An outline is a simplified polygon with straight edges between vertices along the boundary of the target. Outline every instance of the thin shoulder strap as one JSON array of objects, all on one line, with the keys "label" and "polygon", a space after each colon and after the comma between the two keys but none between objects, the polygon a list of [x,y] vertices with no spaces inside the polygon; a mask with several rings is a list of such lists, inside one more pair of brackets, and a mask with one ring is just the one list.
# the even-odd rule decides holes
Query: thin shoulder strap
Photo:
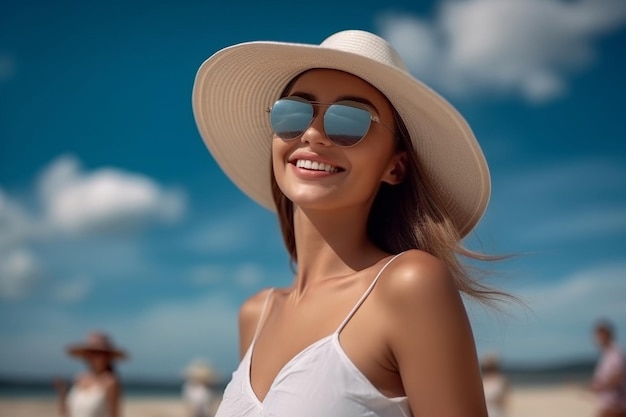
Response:
[{"label": "thin shoulder strap", "polygon": [[266,296],[259,318],[259,320],[256,327],[254,336],[252,342],[253,345],[265,321],[266,311],[272,294],[274,290],[274,288],[270,288]]},{"label": "thin shoulder strap", "polygon": [[385,263],[364,293],[343,321],[338,328],[335,333],[339,333],[344,327],[369,295],[373,289],[383,272],[394,260],[400,256],[403,252],[395,255],[390,260]]}]

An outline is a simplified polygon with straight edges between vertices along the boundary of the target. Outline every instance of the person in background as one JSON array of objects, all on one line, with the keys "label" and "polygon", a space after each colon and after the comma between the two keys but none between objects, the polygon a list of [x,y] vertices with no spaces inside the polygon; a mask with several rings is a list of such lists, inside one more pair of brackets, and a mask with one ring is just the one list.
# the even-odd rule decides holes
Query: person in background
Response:
[{"label": "person in background", "polygon": [[69,391],[66,382],[59,380],[55,381],[59,403],[59,414],[64,417],[121,417],[121,403],[122,395],[120,382],[113,365],[115,360],[126,359],[127,355],[124,351],[115,347],[107,335],[98,331],[89,334],[85,342],[73,345],[67,348],[67,353],[73,357],[82,359],[87,367],[87,371],[80,374],[76,377]]},{"label": "person in background", "polygon": [[613,324],[607,320],[601,320],[596,323],[594,330],[595,341],[601,351],[601,356],[596,366],[591,383],[591,389],[598,395],[598,417],[626,417],[626,359],[623,352],[616,342]]},{"label": "person in background", "polygon": [[482,361],[482,370],[483,386],[486,402],[488,414],[489,417],[504,417],[506,413],[507,400],[509,392],[509,384],[505,375],[501,372],[499,360],[495,354],[487,354]]},{"label": "person in background", "polygon": [[186,379],[182,393],[183,399],[188,417],[213,417],[218,401],[217,395],[213,391],[210,386],[216,382],[216,374],[213,368],[205,362],[200,360],[195,360],[187,369],[185,373]]}]

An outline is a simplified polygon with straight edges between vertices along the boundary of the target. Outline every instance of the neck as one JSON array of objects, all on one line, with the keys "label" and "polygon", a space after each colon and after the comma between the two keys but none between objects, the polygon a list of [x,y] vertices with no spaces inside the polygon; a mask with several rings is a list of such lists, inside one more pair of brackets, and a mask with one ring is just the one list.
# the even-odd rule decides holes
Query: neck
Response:
[{"label": "neck", "polygon": [[346,210],[307,210],[296,207],[294,214],[294,223],[295,241],[297,253],[297,272],[294,288],[296,295],[302,296],[307,289],[325,280],[346,276],[372,265],[387,255],[372,243],[367,236],[367,227],[368,210],[355,211],[354,209]]}]

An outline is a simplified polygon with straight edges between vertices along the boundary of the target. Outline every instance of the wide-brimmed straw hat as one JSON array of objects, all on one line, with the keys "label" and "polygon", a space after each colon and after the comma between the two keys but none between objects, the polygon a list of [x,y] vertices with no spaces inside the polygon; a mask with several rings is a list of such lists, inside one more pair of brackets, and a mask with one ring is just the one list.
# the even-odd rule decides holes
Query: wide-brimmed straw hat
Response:
[{"label": "wide-brimmed straw hat", "polygon": [[490,194],[490,179],[486,161],[472,131],[462,116],[444,99],[410,74],[396,51],[383,39],[369,32],[350,30],[331,35],[319,45],[277,42],[247,42],[222,49],[206,60],[198,70],[193,90],[193,111],[200,134],[216,161],[228,177],[247,195],[266,208],[276,211],[272,196],[270,170],[272,131],[266,110],[278,99],[290,80],[304,71],[315,68],[335,69],[350,73],[368,82],[385,95],[404,122],[424,172],[432,182],[461,236],[465,236],[478,223],[486,208]]},{"label": "wide-brimmed straw hat", "polygon": [[72,345],[67,348],[67,351],[71,356],[82,357],[92,353],[104,353],[110,355],[111,358],[116,359],[126,359],[127,355],[126,352],[114,346],[109,337],[105,334],[99,331],[95,331],[88,334],[85,341]]}]

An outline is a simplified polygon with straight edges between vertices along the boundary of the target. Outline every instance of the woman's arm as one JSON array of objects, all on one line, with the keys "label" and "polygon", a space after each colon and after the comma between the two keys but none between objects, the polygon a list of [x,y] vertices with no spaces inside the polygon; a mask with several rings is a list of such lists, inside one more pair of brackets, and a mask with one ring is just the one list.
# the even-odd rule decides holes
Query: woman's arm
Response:
[{"label": "woman's arm", "polygon": [[445,264],[429,254],[415,250],[407,253],[402,256],[384,281],[383,300],[389,312],[389,348],[394,356],[413,415],[428,417],[487,417],[481,377],[472,332],[461,297]]},{"label": "woman's arm", "polygon": [[111,381],[107,386],[106,391],[106,400],[108,412],[110,417],[120,417],[122,414],[120,409],[121,407],[121,387],[119,382],[117,378],[113,377]]}]

